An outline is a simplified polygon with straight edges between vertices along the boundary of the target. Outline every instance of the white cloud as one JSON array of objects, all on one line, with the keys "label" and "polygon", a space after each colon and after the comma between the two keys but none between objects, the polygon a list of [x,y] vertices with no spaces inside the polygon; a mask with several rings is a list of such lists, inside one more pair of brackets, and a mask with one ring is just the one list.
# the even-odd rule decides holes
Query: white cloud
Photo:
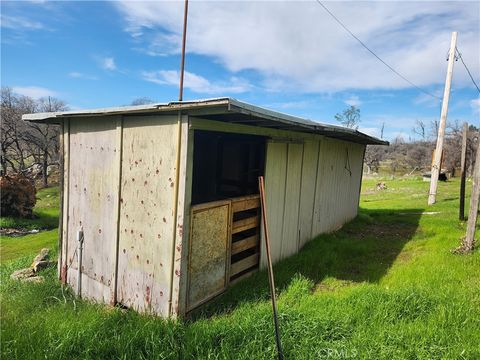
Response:
[{"label": "white cloud", "polygon": [[474,113],[480,113],[480,98],[478,98],[470,101],[470,105],[473,110]]},{"label": "white cloud", "polygon": [[68,76],[72,78],[84,79],[89,80],[97,80],[99,79],[95,76],[79,72],[74,71],[69,73],[68,72]]},{"label": "white cloud", "polygon": [[[189,9],[187,51],[194,54],[209,56],[232,72],[255,70],[260,73],[265,88],[275,91],[292,90],[305,92],[334,91],[357,89],[393,89],[410,88],[409,84],[391,72],[356,42],[314,1],[304,2],[293,1],[285,2],[258,1],[246,2],[208,2],[193,1]],[[449,46],[451,30],[459,31],[458,47],[474,73],[480,72],[478,31],[480,20],[480,3],[473,2],[329,2],[327,6],[360,38],[385,60],[405,76],[420,86],[443,84],[446,70],[445,54]],[[137,48],[141,47],[152,55],[177,54],[180,48],[179,44],[182,28],[183,2],[175,1],[142,2],[130,1],[120,1],[114,3],[127,21],[126,30],[132,35]],[[455,76],[457,86],[467,86],[469,80],[464,72],[458,71]]]},{"label": "white cloud", "polygon": [[[211,94],[230,93],[241,93],[247,91],[251,86],[248,82],[242,79],[235,77],[230,78],[228,82],[223,83],[216,82],[212,82],[202,76],[189,72],[185,71],[184,78],[184,87],[189,89],[197,93]],[[143,79],[157,84],[179,86],[179,71],[171,70],[162,70],[158,71],[154,71],[150,72],[146,71],[142,73]]]},{"label": "white cloud", "polygon": [[359,98],[359,97],[354,95],[344,101],[345,104],[352,106],[359,107],[362,103]]},{"label": "white cloud", "polygon": [[106,57],[100,59],[100,64],[102,68],[106,70],[113,71],[117,69],[114,58],[112,57]]},{"label": "white cloud", "polygon": [[12,88],[13,92],[22,95],[30,97],[36,99],[43,97],[53,96],[57,96],[58,94],[54,91],[50,90],[46,88],[35,86],[24,86],[26,87],[19,86],[15,86],[13,87]]},{"label": "white cloud", "polygon": [[28,18],[17,16],[9,16],[2,14],[0,18],[0,27],[15,30],[36,30],[45,29],[45,27],[42,23],[28,19]]}]

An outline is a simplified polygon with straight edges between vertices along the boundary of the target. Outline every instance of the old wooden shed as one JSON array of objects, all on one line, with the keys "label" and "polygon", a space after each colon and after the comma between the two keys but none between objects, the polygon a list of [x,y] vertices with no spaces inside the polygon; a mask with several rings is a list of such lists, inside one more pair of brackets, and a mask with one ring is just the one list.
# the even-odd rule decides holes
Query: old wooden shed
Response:
[{"label": "old wooden shed", "polygon": [[[58,123],[62,126],[61,143],[63,158],[63,185],[59,259],[59,277],[84,297],[101,302],[123,305],[140,311],[166,316],[183,315],[223,291],[231,284],[265,265],[259,210],[257,176],[265,175],[268,212],[274,262],[294,254],[308,241],[318,234],[333,231],[357,215],[364,153],[367,144],[387,143],[354,130],[314,122],[271,111],[229,98],[115,108],[25,115],[23,120]],[[78,270],[78,232],[84,232],[81,265]]]}]

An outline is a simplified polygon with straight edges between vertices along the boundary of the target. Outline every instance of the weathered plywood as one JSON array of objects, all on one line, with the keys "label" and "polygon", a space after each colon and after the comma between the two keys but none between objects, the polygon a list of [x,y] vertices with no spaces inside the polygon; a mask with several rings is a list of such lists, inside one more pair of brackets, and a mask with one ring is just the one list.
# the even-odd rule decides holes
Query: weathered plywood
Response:
[{"label": "weathered plywood", "polygon": [[[269,225],[271,253],[272,261],[274,262],[280,259],[281,255],[283,232],[283,225],[286,181],[287,165],[287,144],[278,142],[268,142],[267,146],[265,176],[265,185],[266,199],[267,217]],[[261,263],[262,267],[266,266],[265,245],[262,240]]]},{"label": "weathered plywood", "polygon": [[282,243],[281,258],[285,258],[296,253],[298,249],[299,228],[298,225],[300,196],[302,172],[303,144],[288,143],[287,170],[286,181],[283,223],[283,232]]},{"label": "weathered plywood", "polygon": [[172,270],[173,276],[171,286],[171,295],[170,304],[171,302],[170,316],[178,316],[183,314],[184,308],[184,302],[180,299],[181,293],[181,278],[186,276],[187,271],[185,265],[187,261],[185,246],[189,242],[185,239],[186,228],[189,224],[188,212],[185,211],[185,204],[190,205],[191,191],[191,167],[193,164],[188,163],[188,156],[191,148],[193,148],[193,143],[189,137],[189,119],[187,115],[181,115],[180,121],[177,125],[177,131],[180,130],[178,141],[181,150],[176,154],[178,155],[179,167],[178,171],[179,177],[177,193],[177,214],[175,230],[175,241],[172,262]]},{"label": "weathered plywood", "polygon": [[312,237],[312,227],[315,197],[319,151],[319,141],[305,141],[304,146],[302,171],[301,192],[300,198],[299,221],[299,248],[303,247]]},{"label": "weathered plywood", "polygon": [[174,225],[175,199],[174,195],[177,140],[178,129],[176,116],[150,116],[148,117],[132,117],[124,118],[122,171],[120,209],[120,231],[119,242],[117,299],[122,304],[142,312],[150,312],[165,316],[169,315],[169,306],[172,272],[172,255],[174,243]]},{"label": "weathered plywood", "polygon": [[82,297],[89,298],[108,303],[113,299],[113,286],[115,267],[115,251],[117,227],[118,181],[119,158],[118,153],[117,123],[120,117],[111,116],[100,121],[94,118],[84,119],[80,121],[70,120],[68,174],[68,226],[64,226],[67,233],[68,242],[67,247],[67,265],[71,264],[68,273],[68,282],[74,286],[77,273],[77,259],[75,253],[77,247],[76,232],[82,228],[84,235],[82,269]]},{"label": "weathered plywood", "polygon": [[[181,229],[179,226],[179,236],[182,229],[182,242],[181,251],[180,270],[176,269],[180,275],[178,285],[178,308],[173,310],[173,315],[177,315],[181,316],[185,315],[187,311],[188,283],[188,262],[190,242],[190,212],[192,192],[193,159],[194,141],[194,131],[188,129],[186,130],[187,142],[186,147],[182,145],[182,151],[186,150],[185,157],[186,166],[185,169],[185,180],[183,200],[183,225]],[[181,195],[178,200],[182,199]],[[178,313],[174,313],[176,309]],[[188,121],[186,125],[188,126],[189,120]],[[180,206],[178,211],[181,211]]]},{"label": "weathered plywood", "polygon": [[223,291],[227,285],[228,281],[227,277],[230,241],[231,202],[227,200],[199,206],[193,206],[191,214],[191,232],[189,258],[189,280],[188,303],[187,308],[190,310]]},{"label": "weathered plywood", "polygon": [[60,275],[62,283],[66,283],[67,279],[68,257],[68,252],[67,250],[69,241],[68,236],[68,222],[69,206],[68,202],[69,196],[69,147],[70,143],[69,136],[69,126],[70,120],[65,120],[63,127],[63,133],[62,140],[64,153],[63,162],[63,180],[62,187],[63,185],[62,207],[62,229],[60,234],[62,241],[62,247],[58,250],[62,252],[61,263],[61,271]]},{"label": "weathered plywood", "polygon": [[312,237],[322,233],[334,231],[356,216],[358,209],[359,189],[361,178],[361,170],[363,159],[363,152],[364,146],[348,142],[330,139],[321,140],[316,186]]}]

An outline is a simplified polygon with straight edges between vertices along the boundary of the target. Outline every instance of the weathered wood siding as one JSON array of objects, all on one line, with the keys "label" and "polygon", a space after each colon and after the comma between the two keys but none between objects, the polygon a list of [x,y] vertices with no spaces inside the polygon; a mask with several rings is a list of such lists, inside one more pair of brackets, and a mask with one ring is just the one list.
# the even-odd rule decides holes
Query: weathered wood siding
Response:
[{"label": "weathered wood siding", "polygon": [[312,236],[336,230],[341,227],[344,223],[354,218],[357,214],[359,197],[359,193],[362,169],[364,145],[325,138],[321,141],[320,146],[318,169],[316,183],[315,199]]},{"label": "weathered wood siding", "polygon": [[178,129],[177,116],[150,116],[146,117],[129,117],[124,119],[123,136],[122,178],[121,185],[118,273],[117,301],[124,305],[142,312],[150,312],[160,315],[169,315],[169,305],[171,285],[172,255],[174,244],[174,210]]},{"label": "weathered wood siding", "polygon": [[319,140],[308,140],[304,142],[303,162],[302,171],[301,192],[299,216],[299,249],[303,247],[312,237],[313,210],[314,210],[316,187],[317,170],[319,157],[319,148],[320,144]]},{"label": "weathered wood siding", "polygon": [[[296,253],[307,241],[322,233],[334,231],[356,216],[358,208],[359,194],[363,159],[364,145],[357,144],[318,136],[317,140],[308,138],[300,144],[293,142],[269,142],[267,146],[266,167],[265,172],[267,212],[270,231],[272,260],[275,262]],[[266,265],[265,249],[262,241],[262,266]]]},{"label": "weathered wood siding", "polygon": [[80,121],[70,120],[69,135],[63,137],[68,140],[69,153],[67,157],[68,175],[65,184],[68,194],[64,199],[65,212],[64,219],[64,250],[67,254],[64,264],[68,267],[67,274],[67,281],[75,287],[76,283],[78,266],[77,259],[77,243],[76,239],[77,231],[82,229],[84,234],[82,269],[82,297],[108,303],[112,301],[114,294],[115,252],[116,246],[119,166],[120,162],[118,145],[117,128],[120,117],[106,117],[100,121],[96,118],[87,118]]}]

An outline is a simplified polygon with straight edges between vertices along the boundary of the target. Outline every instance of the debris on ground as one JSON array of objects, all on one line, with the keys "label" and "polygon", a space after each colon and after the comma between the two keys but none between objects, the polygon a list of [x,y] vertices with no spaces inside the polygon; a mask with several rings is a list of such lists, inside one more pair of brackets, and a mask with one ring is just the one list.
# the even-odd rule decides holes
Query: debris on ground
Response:
[{"label": "debris on ground", "polygon": [[13,280],[17,280],[21,281],[26,282],[40,283],[44,281],[44,277],[36,275],[39,271],[51,265],[55,264],[55,261],[49,261],[49,254],[50,250],[47,248],[43,248],[40,252],[34,259],[30,267],[14,271],[10,277]]},{"label": "debris on ground", "polygon": [[40,232],[40,230],[38,229],[27,230],[27,229],[7,228],[0,228],[0,235],[2,235],[12,237],[19,237],[24,236],[30,234],[35,234]]}]

